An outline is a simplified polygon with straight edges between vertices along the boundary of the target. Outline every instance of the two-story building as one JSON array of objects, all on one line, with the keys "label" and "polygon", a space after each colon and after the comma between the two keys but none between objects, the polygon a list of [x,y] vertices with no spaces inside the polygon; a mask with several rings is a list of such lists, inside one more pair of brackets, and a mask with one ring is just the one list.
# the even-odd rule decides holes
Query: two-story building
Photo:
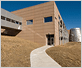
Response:
[{"label": "two-story building", "polygon": [[[9,30],[11,29],[10,33],[6,33],[12,35],[13,35],[13,34],[18,37],[28,40],[32,41],[33,42],[39,43],[41,45],[59,45],[69,42],[69,35],[64,22],[63,21],[63,20],[56,5],[54,1],[49,1],[51,2],[48,2],[41,4],[30,7],[29,7],[22,9],[11,12],[11,14],[16,14],[14,15],[19,16],[20,19],[21,17],[20,21],[17,17],[16,20],[17,18],[16,22],[14,18],[14,24],[17,23],[15,24],[19,26],[20,25],[21,25],[20,29],[22,30],[19,30],[18,27],[16,27],[17,29],[10,28]],[[9,19],[12,21],[13,19],[10,17]],[[15,34],[14,34],[17,30],[18,32]],[[5,17],[5,15],[2,16]],[[1,13],[2,15],[2,10]],[[12,27],[14,26],[13,24]],[[2,22],[1,23],[2,25]]]}]

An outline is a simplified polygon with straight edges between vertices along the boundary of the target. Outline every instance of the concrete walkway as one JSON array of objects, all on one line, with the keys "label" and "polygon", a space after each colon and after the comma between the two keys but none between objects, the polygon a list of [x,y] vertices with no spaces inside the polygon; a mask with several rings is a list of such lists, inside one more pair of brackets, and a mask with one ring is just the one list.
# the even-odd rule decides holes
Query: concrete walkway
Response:
[{"label": "concrete walkway", "polygon": [[45,46],[38,48],[32,51],[30,55],[31,68],[32,67],[62,67],[60,65],[49,56],[48,56],[45,51],[48,47],[49,48],[53,46]]}]

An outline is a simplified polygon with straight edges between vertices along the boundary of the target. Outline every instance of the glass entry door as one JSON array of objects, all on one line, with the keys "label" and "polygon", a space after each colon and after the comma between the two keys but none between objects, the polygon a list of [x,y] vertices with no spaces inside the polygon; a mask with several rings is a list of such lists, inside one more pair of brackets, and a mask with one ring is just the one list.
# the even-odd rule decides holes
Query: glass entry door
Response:
[{"label": "glass entry door", "polygon": [[54,35],[53,34],[51,35],[47,35],[47,45],[54,45]]}]

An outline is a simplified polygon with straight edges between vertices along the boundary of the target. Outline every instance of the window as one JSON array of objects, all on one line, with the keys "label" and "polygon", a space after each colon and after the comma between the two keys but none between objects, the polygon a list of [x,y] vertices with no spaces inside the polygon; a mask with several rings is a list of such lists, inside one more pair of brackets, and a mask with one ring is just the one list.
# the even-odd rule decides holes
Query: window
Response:
[{"label": "window", "polygon": [[58,18],[60,21],[60,16],[58,14]]},{"label": "window", "polygon": [[33,20],[27,20],[27,25],[29,25],[33,24]]},{"label": "window", "polygon": [[63,37],[59,37],[60,40],[63,40]]},{"label": "window", "polygon": [[[22,25],[22,22],[20,22],[13,20],[9,18],[7,18],[3,16],[1,16],[1,19],[14,23]],[[31,22],[33,22],[32,20]]]},{"label": "window", "polygon": [[15,20],[11,20],[12,23],[15,23]]},{"label": "window", "polygon": [[5,17],[3,16],[1,16],[1,19],[5,20]]},{"label": "window", "polygon": [[56,16],[55,19],[57,20]]},{"label": "window", "polygon": [[18,23],[21,25],[22,25],[22,22]]},{"label": "window", "polygon": [[16,24],[19,24],[18,20],[17,22],[16,20]]},{"label": "window", "polygon": [[48,22],[52,22],[52,16],[50,17],[45,17],[44,19],[44,23]]},{"label": "window", "polygon": [[5,18],[7,19],[5,20],[10,22],[12,20],[8,18]]},{"label": "window", "polygon": [[62,25],[59,26],[62,27]]}]

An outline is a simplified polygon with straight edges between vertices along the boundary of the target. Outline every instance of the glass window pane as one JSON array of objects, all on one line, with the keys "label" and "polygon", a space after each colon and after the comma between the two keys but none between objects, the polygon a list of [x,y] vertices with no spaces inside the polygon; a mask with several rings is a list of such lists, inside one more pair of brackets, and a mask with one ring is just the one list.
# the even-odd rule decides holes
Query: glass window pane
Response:
[{"label": "glass window pane", "polygon": [[44,20],[45,24],[47,22],[52,22],[52,16],[50,17],[45,17]]},{"label": "glass window pane", "polygon": [[1,16],[1,19],[5,20],[5,17],[3,16]]},{"label": "glass window pane", "polygon": [[10,22],[11,19],[7,18],[5,18],[7,19],[5,20]]},{"label": "glass window pane", "polygon": [[58,18],[60,21],[60,16],[58,14]]},{"label": "glass window pane", "polygon": [[21,25],[22,25],[22,22],[18,23]]},{"label": "glass window pane", "polygon": [[33,24],[33,20],[27,20],[27,25],[29,25]]},{"label": "glass window pane", "polygon": [[16,24],[18,24],[20,23],[16,21]]}]

